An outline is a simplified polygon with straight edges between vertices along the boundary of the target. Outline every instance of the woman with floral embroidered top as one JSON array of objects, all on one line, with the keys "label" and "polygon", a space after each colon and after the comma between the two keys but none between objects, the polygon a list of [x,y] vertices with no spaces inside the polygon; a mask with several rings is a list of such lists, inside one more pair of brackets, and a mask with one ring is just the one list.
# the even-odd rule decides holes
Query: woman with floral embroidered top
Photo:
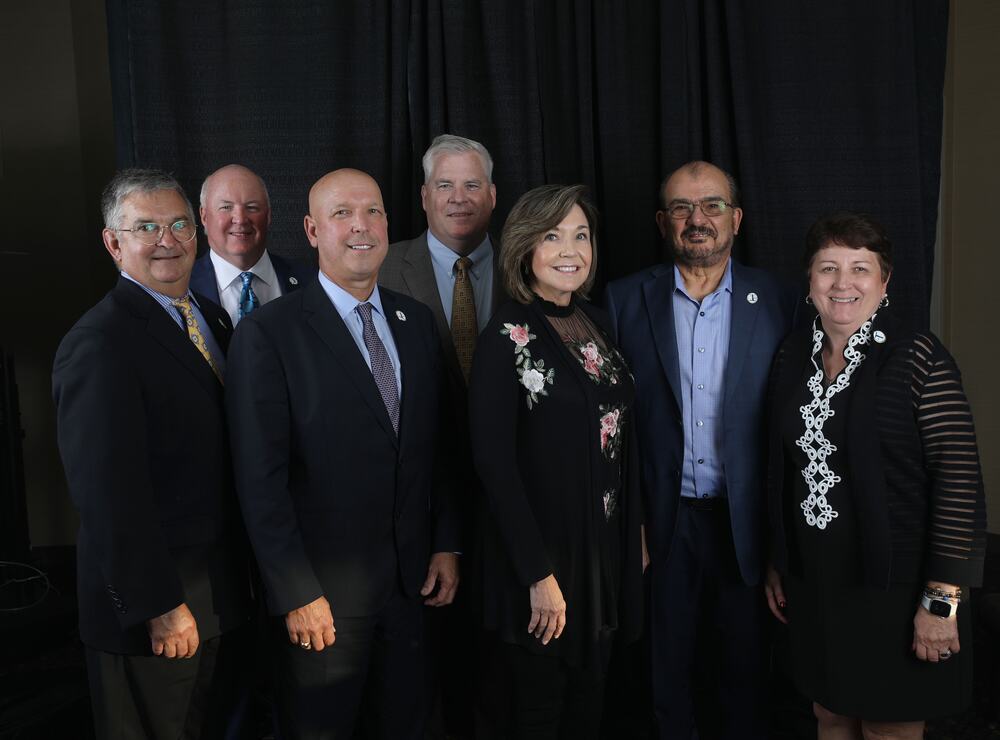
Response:
[{"label": "woman with floral embroidered top", "polygon": [[596,212],[583,196],[583,186],[548,185],[527,192],[512,209],[503,230],[500,260],[511,301],[501,307],[478,339],[470,383],[470,416],[475,466],[487,493],[489,513],[484,545],[484,617],[486,629],[497,632],[511,684],[513,737],[598,737],[605,674],[612,642],[633,640],[640,633],[643,554],[635,445],[631,441],[634,386],[626,365],[609,335],[605,315],[583,299],[594,281]]},{"label": "woman with floral embroidered top", "polygon": [[891,246],[883,228],[868,216],[843,212],[819,220],[809,231],[805,258],[809,279],[809,296],[817,314],[811,328],[789,335],[776,357],[771,378],[771,430],[769,480],[773,564],[765,584],[769,607],[778,620],[787,623],[792,676],[800,691],[814,702],[819,738],[921,738],[925,719],[958,712],[971,700],[971,640],[967,589],[981,582],[985,540],[985,504],[972,418],[955,362],[936,337],[927,332],[907,330],[892,319],[887,291],[892,268]]}]

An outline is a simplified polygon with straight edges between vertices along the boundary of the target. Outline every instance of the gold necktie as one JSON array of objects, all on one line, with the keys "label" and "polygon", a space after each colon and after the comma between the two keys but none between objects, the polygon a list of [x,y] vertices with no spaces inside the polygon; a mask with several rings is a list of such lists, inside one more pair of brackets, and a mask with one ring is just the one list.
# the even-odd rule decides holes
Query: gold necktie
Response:
[{"label": "gold necktie", "polygon": [[478,332],[478,326],[475,302],[470,277],[468,271],[472,263],[469,258],[464,256],[457,259],[454,266],[455,272],[455,280],[453,296],[451,326],[452,337],[462,372],[468,383],[472,359]]},{"label": "gold necktie", "polygon": [[186,297],[178,299],[174,299],[172,302],[180,311],[186,326],[188,336],[209,365],[221,383],[222,377],[219,369],[216,363],[212,357],[203,338],[196,318],[191,307],[190,300]]}]

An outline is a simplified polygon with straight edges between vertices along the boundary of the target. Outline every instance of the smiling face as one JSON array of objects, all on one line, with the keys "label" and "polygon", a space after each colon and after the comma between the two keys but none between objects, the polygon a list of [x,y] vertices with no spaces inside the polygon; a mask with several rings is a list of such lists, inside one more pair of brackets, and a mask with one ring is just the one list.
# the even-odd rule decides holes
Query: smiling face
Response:
[{"label": "smiling face", "polygon": [[313,186],[309,196],[310,212],[305,218],[304,225],[310,244],[318,250],[320,270],[332,281],[362,301],[369,297],[376,282],[379,268],[386,255],[388,246],[387,217],[378,185],[368,174],[357,170],[343,169],[328,173]]},{"label": "smiling face", "polygon": [[809,295],[818,312],[826,332],[847,335],[853,334],[875,311],[886,292],[889,274],[883,275],[877,254],[866,248],[852,248],[829,242],[815,253],[809,269]]},{"label": "smiling face", "polygon": [[426,213],[429,231],[439,240],[458,254],[467,254],[480,244],[485,237],[496,202],[496,187],[488,181],[482,160],[476,152],[445,152],[436,155],[430,178],[421,188],[422,205]]},{"label": "smiling face", "polygon": [[141,243],[133,232],[104,229],[102,235],[105,246],[120,269],[138,282],[152,290],[174,298],[182,297],[187,293],[189,280],[197,249],[197,240],[192,238],[186,243],[178,241],[174,236],[170,226],[182,220],[193,222],[193,216],[185,199],[174,190],[157,190],[150,192],[135,191],[122,200],[120,228],[133,229],[144,222],[166,227],[156,244],[148,245]]},{"label": "smiling face", "polygon": [[[738,208],[729,208],[719,216],[708,217],[697,205],[686,219],[673,219],[664,209],[657,212],[656,219],[662,238],[671,244],[676,261],[689,267],[709,267],[720,263],[729,257],[742,217],[742,210]],[[674,173],[664,185],[663,202],[665,208],[675,203],[685,203],[694,204],[713,199],[732,202],[732,194],[725,174],[717,168],[705,162],[694,168],[686,167]]]},{"label": "smiling face", "polygon": [[533,249],[531,261],[532,288],[541,298],[560,305],[568,305],[573,293],[580,289],[589,276],[593,253],[590,228],[587,218],[579,205],[574,205],[564,219],[555,227],[545,232],[537,246]]},{"label": "smiling face", "polygon": [[203,202],[200,209],[200,216],[212,251],[241,270],[248,270],[258,262],[264,251],[271,217],[267,194],[261,181],[252,171],[237,165],[230,165],[215,172],[206,181]]}]

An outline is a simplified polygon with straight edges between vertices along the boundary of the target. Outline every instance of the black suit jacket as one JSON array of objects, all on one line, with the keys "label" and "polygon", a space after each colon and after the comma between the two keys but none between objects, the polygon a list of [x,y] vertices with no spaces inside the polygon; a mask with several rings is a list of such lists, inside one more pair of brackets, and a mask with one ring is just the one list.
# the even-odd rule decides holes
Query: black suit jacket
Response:
[{"label": "black suit jacket", "polygon": [[[316,278],[316,271],[308,269],[303,265],[284,258],[274,253],[268,252],[276,273],[283,295],[294,291]],[[208,298],[217,305],[221,304],[214,267],[209,252],[207,252],[196,260],[192,273],[190,283],[192,291]]]},{"label": "black suit jacket", "polygon": [[[141,287],[122,277],[114,289],[78,321],[59,345],[53,371],[53,393],[57,409],[58,441],[71,496],[81,518],[77,544],[80,633],[84,644],[108,652],[137,655],[152,654],[145,622],[186,602],[194,615],[203,641],[240,624],[250,615],[248,556],[233,485],[221,384],[185,333]],[[229,317],[208,300],[196,297],[210,328],[224,351],[231,331]]]},{"label": "black suit jacket", "polygon": [[397,582],[408,596],[416,596],[424,580],[433,541],[433,551],[452,551],[459,547],[450,502],[450,485],[437,461],[441,395],[440,344],[429,309],[411,299],[383,289],[379,293],[400,356],[403,384],[399,437],[394,431],[369,368],[321,284],[315,280],[302,290],[258,309],[243,320],[230,350],[227,374],[227,406],[233,433],[237,485],[243,512],[264,581],[271,614],[284,614],[325,595],[335,617],[375,614],[386,602]]},{"label": "black suit jacket", "polygon": [[[467,384],[458,361],[450,328],[442,304],[433,268],[425,231],[416,238],[393,243],[379,273],[379,284],[418,300],[431,310],[440,336],[445,370],[445,386],[447,406],[448,442],[457,489],[465,494],[458,499],[457,504],[465,536],[462,551],[470,555],[478,543],[468,541],[478,533],[475,492],[481,488],[473,466],[470,440]],[[498,259],[499,251],[497,241],[493,240],[494,255],[492,296],[490,310],[491,316],[506,297]]]}]

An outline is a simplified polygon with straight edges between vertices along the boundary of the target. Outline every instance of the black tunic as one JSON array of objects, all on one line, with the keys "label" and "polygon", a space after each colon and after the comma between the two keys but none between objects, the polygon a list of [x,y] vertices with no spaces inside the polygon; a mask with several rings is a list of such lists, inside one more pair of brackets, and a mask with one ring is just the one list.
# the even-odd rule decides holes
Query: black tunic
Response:
[{"label": "black tunic", "polygon": [[[972,691],[970,613],[968,602],[959,608],[959,629],[963,650],[947,661],[935,664],[918,660],[912,651],[913,621],[924,582],[895,580],[884,589],[866,585],[862,548],[864,507],[859,506],[860,489],[853,484],[860,472],[851,459],[851,414],[856,405],[858,369],[867,359],[868,342],[859,341],[854,347],[861,358],[854,369],[850,364],[832,385],[840,385],[829,399],[828,416],[812,391],[820,387],[823,397],[829,394],[831,384],[824,384],[818,351],[804,369],[780,418],[774,421],[779,427],[784,460],[783,507],[789,559],[786,589],[792,676],[801,693],[838,714],[876,721],[914,721],[958,712],[970,701]],[[816,454],[826,440],[829,444],[823,454]]]},{"label": "black tunic", "polygon": [[[470,384],[470,415],[475,466],[485,488],[489,512],[484,545],[484,623],[505,642],[522,645],[536,654],[560,656],[572,666],[602,670],[612,638],[634,639],[641,625],[640,509],[632,418],[635,386],[622,358],[609,339],[604,316],[588,304],[575,300],[565,308],[537,299],[529,306],[511,302],[500,308],[478,340]],[[562,637],[544,646],[526,630],[530,619],[529,586],[553,573],[567,602],[567,622]]]}]

